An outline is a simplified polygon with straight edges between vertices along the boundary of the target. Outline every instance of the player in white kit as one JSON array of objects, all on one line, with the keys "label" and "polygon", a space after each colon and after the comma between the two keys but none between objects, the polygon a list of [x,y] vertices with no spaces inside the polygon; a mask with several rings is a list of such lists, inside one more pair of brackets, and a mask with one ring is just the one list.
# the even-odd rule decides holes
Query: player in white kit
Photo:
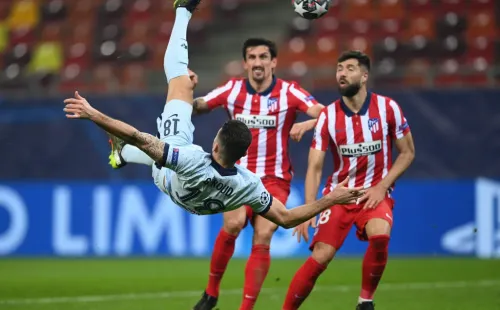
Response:
[{"label": "player in white kit", "polygon": [[176,11],[175,23],[165,55],[165,70],[169,84],[167,102],[161,115],[158,119],[158,137],[140,131],[125,123],[108,117],[91,106],[85,99],[75,92],[75,98],[65,99],[67,118],[89,119],[108,132],[113,138],[113,147],[112,160],[120,160],[120,147],[125,143],[130,147],[135,147],[139,158],[138,163],[148,164],[152,166],[154,182],[159,189],[170,196],[173,202],[192,213],[203,215],[230,211],[245,205],[251,206],[255,211],[278,225],[288,228],[293,227],[309,219],[332,205],[352,203],[363,194],[361,188],[345,188],[347,179],[328,195],[316,202],[289,210],[278,200],[274,200],[257,176],[245,168],[240,167],[234,163],[245,155],[253,137],[244,123],[234,120],[226,122],[220,130],[214,140],[211,154],[204,152],[201,147],[193,144],[194,126],[191,121],[194,83],[190,78],[188,70],[188,48],[186,38],[187,26],[192,13],[201,0],[177,0],[174,4]]}]

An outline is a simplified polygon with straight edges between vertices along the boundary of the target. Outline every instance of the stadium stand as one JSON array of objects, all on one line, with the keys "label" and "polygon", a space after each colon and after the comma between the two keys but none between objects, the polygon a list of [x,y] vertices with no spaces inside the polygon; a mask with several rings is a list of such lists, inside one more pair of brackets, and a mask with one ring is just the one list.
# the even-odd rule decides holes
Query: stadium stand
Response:
[{"label": "stadium stand", "polygon": [[[338,53],[346,48],[363,50],[374,58],[374,84],[378,87],[397,85],[415,87],[494,86],[499,84],[500,44],[500,2],[492,0],[332,0],[330,12],[324,18],[311,22],[294,15],[291,8],[286,12],[287,4],[269,0],[208,0],[203,2],[204,7],[194,15],[189,32],[192,53],[191,57],[193,69],[199,70],[205,88],[211,88],[229,76],[241,75],[240,44],[248,36],[264,35],[280,43],[278,74],[300,81],[306,86],[316,88],[330,87],[335,73],[333,69]],[[21,88],[44,92],[66,92],[76,88],[93,91],[164,91],[165,85],[162,68],[163,56],[173,22],[174,14],[170,2],[161,0],[1,0],[0,5],[0,89],[4,92]]]}]

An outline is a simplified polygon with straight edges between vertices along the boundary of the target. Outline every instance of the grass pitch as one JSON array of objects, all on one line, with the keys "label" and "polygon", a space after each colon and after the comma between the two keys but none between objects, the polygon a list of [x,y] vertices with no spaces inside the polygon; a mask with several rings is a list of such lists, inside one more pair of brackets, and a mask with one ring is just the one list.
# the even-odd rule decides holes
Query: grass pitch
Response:
[{"label": "grass pitch", "polygon": [[[209,262],[205,259],[154,259],[0,259],[0,309],[55,310],[106,310],[113,309],[136,310],[150,310],[163,309],[174,310],[191,309],[199,298],[206,284]],[[393,310],[439,310],[500,309],[500,260],[455,259],[397,259],[391,258],[376,296],[376,309]],[[360,284],[361,258],[336,259],[320,278],[315,289],[301,309],[307,310],[338,309],[354,309],[359,291]],[[274,259],[268,276],[255,308],[265,310],[281,309],[288,285],[295,272],[305,260],[299,259],[290,260]],[[233,259],[226,273],[222,285],[222,290],[217,308],[221,310],[237,310],[241,300],[245,260]]]}]

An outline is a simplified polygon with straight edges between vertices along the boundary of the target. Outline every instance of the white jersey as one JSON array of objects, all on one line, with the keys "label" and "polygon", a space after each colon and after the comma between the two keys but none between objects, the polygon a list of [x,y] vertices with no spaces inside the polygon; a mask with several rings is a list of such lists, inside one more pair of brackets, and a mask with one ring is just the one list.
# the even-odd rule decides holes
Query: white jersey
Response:
[{"label": "white jersey", "polygon": [[223,168],[207,153],[199,146],[193,144],[179,147],[166,144],[165,149],[165,167],[161,167],[157,186],[164,192],[168,194],[175,203],[191,213],[203,215],[230,211],[247,204],[257,213],[262,214],[268,211],[272,203],[272,197],[262,184],[261,179],[248,170],[237,165],[233,168]]}]

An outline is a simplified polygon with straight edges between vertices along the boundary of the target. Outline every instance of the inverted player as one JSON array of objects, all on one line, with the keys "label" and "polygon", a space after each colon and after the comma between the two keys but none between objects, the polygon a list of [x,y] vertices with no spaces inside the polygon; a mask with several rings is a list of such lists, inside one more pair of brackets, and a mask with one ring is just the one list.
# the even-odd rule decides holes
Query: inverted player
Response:
[{"label": "inverted player", "polygon": [[75,98],[66,99],[64,111],[69,119],[89,119],[109,133],[140,149],[156,163],[152,166],[154,182],[159,189],[170,196],[173,202],[190,212],[202,215],[226,212],[248,204],[254,211],[283,227],[292,227],[312,217],[334,203],[349,203],[360,197],[362,193],[359,189],[345,187],[347,180],[326,197],[311,204],[288,210],[266,190],[258,176],[235,164],[246,152],[251,142],[251,133],[244,123],[232,120],[225,123],[218,133],[214,140],[211,154],[204,152],[201,147],[193,144],[194,127],[191,121],[193,94],[193,85],[188,72],[188,44],[186,40],[187,27],[193,11],[201,0],[177,0],[174,4],[176,11],[176,18],[165,56],[165,69],[169,85],[167,103],[161,116],[162,123],[158,124],[159,138],[140,131],[125,123],[108,117],[91,106],[85,99],[75,92]]},{"label": "inverted player", "polygon": [[[305,187],[306,203],[314,201],[317,196],[326,150],[330,148],[333,156],[334,169],[323,190],[323,195],[328,195],[342,179],[349,177],[348,187],[362,187],[366,189],[366,193],[357,203],[343,206],[334,205],[320,214],[311,246],[312,255],[296,273],[289,287],[283,310],[298,309],[312,290],[317,279],[325,270],[343,243],[353,225],[357,226],[357,237],[363,241],[368,241],[368,247],[363,261],[361,290],[356,310],[374,310],[373,297],[387,263],[388,255],[388,247],[393,219],[392,211],[394,204],[391,194],[396,180],[410,165],[414,158],[414,145],[409,126],[399,105],[390,98],[367,91],[366,84],[369,78],[370,60],[368,56],[358,51],[347,51],[338,58],[336,77],[342,97],[325,108],[318,119],[309,156]],[[308,226],[316,223],[314,218],[296,228],[298,242],[302,236],[309,241]],[[392,164],[392,146],[394,142],[399,154],[396,160]]]},{"label": "inverted player", "polygon": [[[275,42],[262,38],[249,38],[243,43],[242,50],[243,63],[247,73],[247,78],[233,78],[204,96],[193,100],[193,114],[204,114],[218,108],[225,109],[230,119],[243,121],[250,129],[253,138],[246,155],[236,163],[258,175],[271,195],[285,205],[290,192],[293,171],[288,149],[290,137],[298,142],[305,132],[314,128],[315,119],[295,124],[296,113],[302,112],[316,119],[324,106],[318,103],[310,94],[296,83],[277,78],[273,73],[277,64],[278,53]],[[209,310],[214,308],[218,302],[220,284],[225,271],[234,252],[236,239],[249,220],[254,228],[253,245],[245,270],[245,279],[240,310],[252,309],[256,302],[263,283],[270,267],[270,246],[272,237],[278,226],[253,212],[251,206],[224,213],[224,222],[215,242],[210,264],[208,283],[202,297],[193,309],[198,310]],[[135,146],[125,145],[116,139],[111,139],[114,148],[110,162],[112,168],[120,168],[129,163],[143,163],[152,165],[153,161]],[[195,73],[190,72],[194,81],[198,81]],[[159,127],[162,119],[158,119]]]}]

